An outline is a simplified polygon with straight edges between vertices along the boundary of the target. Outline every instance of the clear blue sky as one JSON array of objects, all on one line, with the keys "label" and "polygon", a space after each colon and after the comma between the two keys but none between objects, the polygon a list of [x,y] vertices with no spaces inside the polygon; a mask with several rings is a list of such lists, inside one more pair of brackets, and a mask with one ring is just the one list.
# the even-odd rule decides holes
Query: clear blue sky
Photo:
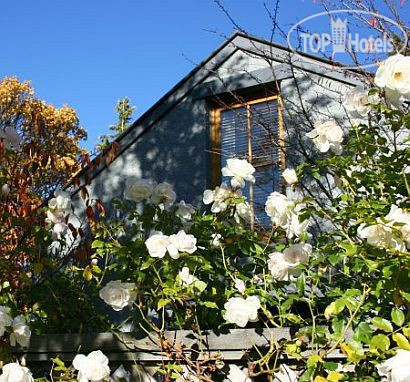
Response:
[{"label": "clear blue sky", "polygon": [[[76,109],[82,125],[88,131],[89,139],[82,145],[92,150],[99,134],[107,133],[108,127],[115,119],[114,105],[119,98],[128,96],[137,107],[134,118],[138,117],[203,59],[224,41],[219,34],[230,35],[235,27],[212,0],[39,0],[31,1],[15,0],[3,2],[0,14],[0,27],[2,31],[2,58],[0,62],[0,76],[15,75],[21,80],[31,80],[37,96],[57,106],[68,104]],[[264,9],[262,0],[221,0],[236,21],[250,33],[269,38],[271,25]],[[280,10],[280,22],[289,29],[293,23],[323,9],[312,0],[282,0]],[[266,0],[267,6],[273,8],[274,1]],[[216,30],[216,34],[207,30]]]}]

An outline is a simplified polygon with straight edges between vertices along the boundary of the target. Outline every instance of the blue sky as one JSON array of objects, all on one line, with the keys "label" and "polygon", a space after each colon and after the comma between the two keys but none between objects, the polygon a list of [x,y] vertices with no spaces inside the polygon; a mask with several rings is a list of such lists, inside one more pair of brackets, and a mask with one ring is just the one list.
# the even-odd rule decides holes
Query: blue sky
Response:
[{"label": "blue sky", "polygon": [[[118,99],[127,95],[137,107],[134,118],[143,113],[197,64],[224,41],[222,35],[230,35],[235,27],[212,0],[40,0],[32,1],[14,0],[3,3],[0,15],[0,27],[2,31],[2,58],[0,62],[0,77],[15,75],[21,80],[31,80],[37,96],[57,106],[68,104],[76,109],[83,127],[88,131],[89,139],[82,145],[91,150],[100,134],[107,133],[109,125],[115,121],[114,105]],[[235,20],[250,33],[269,38],[271,25],[261,0],[221,0]],[[323,9],[311,0],[282,0],[280,10],[280,20],[285,29],[289,29],[295,22]],[[268,7],[273,8],[274,1],[265,0]]]}]

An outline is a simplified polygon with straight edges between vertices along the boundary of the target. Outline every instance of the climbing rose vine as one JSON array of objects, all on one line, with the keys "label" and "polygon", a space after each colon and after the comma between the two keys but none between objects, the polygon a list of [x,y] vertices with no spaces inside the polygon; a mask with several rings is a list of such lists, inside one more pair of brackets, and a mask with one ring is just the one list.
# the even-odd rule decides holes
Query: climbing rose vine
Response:
[{"label": "climbing rose vine", "polygon": [[[169,347],[170,360],[160,367],[168,379],[217,380],[227,377],[231,382],[256,380],[262,376],[287,381],[408,381],[410,374],[410,328],[408,324],[410,244],[409,180],[409,100],[410,94],[408,57],[397,55],[390,58],[377,70],[374,87],[361,86],[350,91],[344,105],[350,116],[347,120],[318,120],[305,137],[316,154],[316,160],[285,170],[283,188],[271,192],[265,203],[265,211],[270,223],[255,221],[252,227],[253,208],[246,196],[248,187],[255,183],[255,168],[244,159],[230,158],[222,169],[223,183],[204,191],[201,204],[195,206],[180,200],[169,182],[157,183],[150,179],[128,178],[123,197],[113,201],[116,219],[94,218],[91,225],[92,243],[87,243],[69,227],[73,212],[69,196],[61,191],[55,192],[44,209],[46,217],[43,227],[51,247],[56,242],[65,249],[68,242],[80,244],[73,252],[82,259],[81,266],[71,263],[65,268],[81,277],[93,297],[108,306],[108,313],[101,310],[101,326],[117,330],[124,318],[129,331],[140,329],[155,334],[163,345],[164,331],[184,329],[199,333],[208,330],[224,331],[234,328],[252,328],[256,330],[291,327],[290,335],[285,338],[270,337],[270,347],[258,348],[246,355],[241,365],[224,365],[220,357],[210,358],[207,365],[195,368],[173,356]],[[108,358],[99,350],[86,355],[78,355],[69,367],[56,358],[60,373],[53,380],[68,381],[106,381],[131,377],[120,367],[112,376]],[[32,314],[21,315],[15,307],[2,306],[0,310],[0,334],[11,343],[27,346],[31,328],[40,319]],[[10,362],[4,366],[0,381],[32,381],[32,373],[20,363]],[[5,129],[1,136],[9,148],[19,146],[19,136]],[[4,184],[1,189],[2,199],[14,192]],[[81,249],[88,244],[91,249],[83,259]]]}]

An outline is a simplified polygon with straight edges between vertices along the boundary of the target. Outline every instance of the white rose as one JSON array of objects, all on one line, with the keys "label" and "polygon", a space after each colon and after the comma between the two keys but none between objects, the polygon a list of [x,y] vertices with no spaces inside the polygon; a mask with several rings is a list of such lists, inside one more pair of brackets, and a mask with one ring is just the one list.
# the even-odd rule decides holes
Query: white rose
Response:
[{"label": "white rose", "polygon": [[272,253],[269,256],[268,264],[268,268],[271,272],[272,276],[279,281],[284,281],[288,280],[290,275],[295,276],[300,276],[300,270],[296,268],[302,264],[307,264],[310,256],[312,252],[312,246],[309,244],[295,244],[288,248],[282,253],[278,252]]},{"label": "white rose", "polygon": [[10,313],[10,309],[9,308],[4,306],[0,306],[0,337],[4,335],[6,328],[11,326],[13,321],[9,314]]},{"label": "white rose", "polygon": [[196,277],[191,274],[190,275],[190,271],[188,267],[183,267],[181,271],[178,273],[179,279],[179,283],[184,286],[188,286],[192,284],[199,279],[196,278]]},{"label": "white rose", "polygon": [[224,306],[226,311],[225,314],[225,319],[231,323],[233,323],[241,327],[245,327],[247,325],[248,321],[253,322],[257,321],[258,315],[258,310],[260,307],[260,299],[256,296],[250,296],[245,299],[241,297],[232,297],[226,302]]},{"label": "white rose", "polygon": [[289,276],[288,270],[289,270],[287,262],[284,259],[283,253],[279,252],[277,252],[269,254],[269,259],[267,263],[268,264],[268,268],[272,275],[275,280],[282,281],[288,280]]},{"label": "white rose", "polygon": [[310,223],[309,220],[305,220],[302,222],[300,222],[299,216],[298,212],[293,211],[293,213],[289,215],[289,217],[288,221],[286,225],[281,227],[286,229],[286,233],[288,237],[288,238],[299,237],[305,232]]},{"label": "white rose", "polygon": [[125,369],[123,365],[121,364],[111,376],[110,382],[130,382],[131,380],[131,373]]},{"label": "white rose", "polygon": [[0,382],[35,382],[29,369],[26,367],[21,366],[17,363],[10,363],[3,366],[2,370],[2,374],[0,377]]},{"label": "white rose", "polygon": [[186,204],[182,199],[182,201],[178,203],[177,208],[175,214],[178,217],[182,220],[185,221],[191,220],[192,214],[194,213],[195,209],[191,204]]},{"label": "white rose", "polygon": [[4,147],[7,149],[17,149],[20,147],[22,139],[21,138],[17,131],[17,130],[10,126],[8,126],[4,129],[0,129],[0,139],[3,139]]},{"label": "white rose", "polygon": [[204,191],[203,196],[203,203],[206,205],[213,203],[215,199],[215,194],[214,190],[210,190],[208,189]]},{"label": "white rose", "polygon": [[65,223],[66,221],[67,216],[65,212],[58,210],[47,210],[46,215],[46,222],[49,223],[54,224]]},{"label": "white rose", "polygon": [[305,243],[303,244],[295,244],[285,249],[283,253],[283,260],[287,263],[289,270],[290,275],[298,276],[300,274],[300,270],[296,269],[299,265],[308,263],[309,258],[312,253],[312,245]]},{"label": "white rose", "polygon": [[53,236],[54,238],[58,238],[65,234],[68,230],[69,228],[67,223],[66,223],[68,216],[64,211],[57,209],[53,210],[49,210],[46,212],[47,218],[46,217],[46,222],[54,226],[52,228]]},{"label": "white rose", "polygon": [[277,192],[272,192],[269,196],[265,204],[265,210],[267,214],[271,219],[273,224],[282,227],[287,225],[289,221],[290,214],[294,203],[290,200],[284,195]]},{"label": "white rose", "polygon": [[74,358],[73,363],[74,368],[79,371],[78,376],[78,382],[101,382],[108,378],[110,374],[110,369],[108,365],[109,361],[107,357],[99,350],[90,353],[86,356],[81,354],[78,355]]},{"label": "white rose", "polygon": [[70,212],[71,206],[71,198],[69,193],[64,191],[56,191],[54,195],[56,196],[48,201],[48,207],[54,210],[59,210],[63,212]]},{"label": "white rose", "polygon": [[2,185],[1,189],[1,193],[3,196],[7,196],[10,192],[10,186],[9,188],[8,184],[3,184],[5,185]]},{"label": "white rose", "polygon": [[323,123],[319,121],[315,123],[314,128],[312,131],[306,134],[309,138],[312,138],[314,143],[321,152],[326,152],[331,148],[336,154],[340,154],[342,150],[341,145],[343,138],[343,131],[339,125],[334,120],[330,120]]},{"label": "white rose", "polygon": [[145,242],[145,244],[151,257],[157,257],[162,258],[166,255],[167,249],[167,247],[170,243],[169,237],[160,233],[156,234],[154,234],[148,238]]},{"label": "white rose", "polygon": [[393,227],[400,232],[403,239],[406,243],[409,248],[410,246],[410,212],[407,212],[402,209],[397,207],[396,205],[392,205],[389,214],[383,219],[389,221],[389,225]]},{"label": "white rose", "polygon": [[385,248],[392,248],[397,250],[404,251],[404,243],[397,237],[393,233],[392,229],[386,224],[382,222],[378,218],[378,223],[372,225],[366,226],[364,223],[359,226],[357,232],[358,236],[363,239],[366,239],[369,244],[373,246]]},{"label": "white rose", "polygon": [[218,248],[220,247],[221,243],[221,239],[223,239],[222,235],[218,233],[215,233],[211,235],[212,239],[212,246]]},{"label": "white rose", "polygon": [[217,186],[214,190],[205,190],[203,197],[203,201],[205,205],[213,203],[211,207],[211,213],[217,213],[225,211],[230,204],[233,203],[234,199],[242,196],[242,193],[238,190],[233,190],[228,187],[225,183],[222,183],[221,186]]},{"label": "white rose", "polygon": [[29,344],[31,333],[30,329],[25,320],[23,316],[18,316],[14,318],[12,325],[13,332],[10,336],[10,342],[11,346],[16,346],[16,343],[23,347],[27,347]]},{"label": "white rose", "polygon": [[235,281],[235,288],[242,294],[244,293],[246,289],[245,282],[243,280],[236,278]]},{"label": "white rose", "polygon": [[367,115],[371,110],[370,103],[378,103],[378,98],[377,94],[369,96],[368,93],[369,89],[365,89],[361,86],[356,86],[358,87],[352,89],[348,92],[346,94],[344,102],[347,111],[354,117],[363,117]]},{"label": "white rose", "polygon": [[169,238],[169,245],[166,247],[169,253],[172,258],[177,259],[180,252],[186,252],[190,254],[194,253],[197,249],[196,245],[197,239],[193,235],[187,234],[182,230],[175,234],[171,235]]},{"label": "white rose", "polygon": [[164,183],[159,183],[153,190],[151,197],[151,199],[152,203],[157,204],[162,204],[166,207],[170,206],[175,202],[176,198],[176,194],[173,189],[172,185],[166,182],[162,182]]},{"label": "white rose", "polygon": [[124,195],[125,198],[132,201],[139,202],[143,200],[148,200],[151,196],[154,188],[154,184],[151,180],[131,178],[127,180]]},{"label": "white rose", "polygon": [[259,275],[254,275],[252,278],[252,283],[256,284],[257,285],[263,285],[264,281],[263,280]]},{"label": "white rose", "polygon": [[390,57],[381,64],[378,69],[375,76],[375,84],[381,88],[385,88],[397,94],[404,96],[410,96],[410,57],[397,54]]},{"label": "white rose", "polygon": [[251,209],[250,205],[246,202],[242,202],[244,203],[237,204],[236,207],[234,217],[236,222],[239,224],[241,223],[241,219],[243,219],[245,221],[250,221],[251,217]]},{"label": "white rose", "polygon": [[293,169],[288,168],[284,170],[282,175],[286,182],[290,185],[294,184],[298,182],[298,178],[295,170]]},{"label": "white rose", "polygon": [[298,204],[294,201],[291,200],[284,195],[277,192],[272,192],[269,196],[265,204],[265,210],[268,216],[270,217],[273,224],[282,228],[286,231],[288,238],[299,237],[307,228],[309,224],[309,220],[300,221],[300,214],[303,208],[303,204]]},{"label": "white rose", "polygon": [[59,224],[55,224],[52,231],[52,235],[53,239],[58,239],[62,236],[66,234],[69,228],[70,227],[66,224],[62,223],[57,223]]},{"label": "white rose", "polygon": [[378,371],[379,375],[383,377],[387,377],[387,382],[406,382],[410,381],[410,351],[401,349],[398,349],[396,355],[376,366]]},{"label": "white rose", "polygon": [[252,382],[252,378],[251,380],[238,366],[234,364],[230,364],[229,367],[229,372],[227,376],[228,380],[231,382]]},{"label": "white rose", "polygon": [[100,298],[104,300],[104,302],[112,307],[116,311],[121,311],[124,307],[132,305],[136,298],[137,293],[136,290],[136,283],[124,283],[119,280],[108,282],[99,292]]},{"label": "white rose", "polygon": [[255,168],[247,161],[236,158],[231,158],[227,160],[227,164],[222,170],[222,175],[232,177],[231,184],[233,188],[243,188],[245,185],[245,181],[248,181],[254,183],[255,181],[253,174],[255,172]]}]

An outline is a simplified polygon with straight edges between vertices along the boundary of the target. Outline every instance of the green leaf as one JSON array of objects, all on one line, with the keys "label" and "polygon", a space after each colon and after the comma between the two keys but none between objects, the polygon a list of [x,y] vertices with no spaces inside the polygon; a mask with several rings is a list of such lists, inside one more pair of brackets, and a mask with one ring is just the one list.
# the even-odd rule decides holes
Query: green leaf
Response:
[{"label": "green leaf", "polygon": [[339,319],[335,317],[334,317],[332,321],[332,329],[334,333],[338,336],[340,336],[343,330],[344,326],[344,321],[343,319]]},{"label": "green leaf", "polygon": [[374,317],[371,321],[377,328],[382,330],[386,332],[391,332],[393,331],[393,327],[390,321],[380,317]]},{"label": "green leaf", "polygon": [[88,281],[92,280],[93,276],[92,273],[88,267],[87,266],[83,273],[83,275],[84,279]]},{"label": "green leaf", "polygon": [[356,254],[357,252],[357,247],[356,245],[343,242],[340,242],[339,245],[341,247],[345,250],[346,254],[346,255],[351,256]]},{"label": "green leaf", "polygon": [[401,326],[402,326],[405,320],[405,314],[400,310],[396,308],[393,308],[391,315],[393,323],[400,327]]},{"label": "green leaf", "polygon": [[330,317],[334,314],[335,310],[335,303],[333,300],[326,308],[324,314],[326,319],[330,319]]},{"label": "green leaf", "polygon": [[307,361],[307,366],[310,367],[314,366],[318,363],[323,363],[323,360],[319,355],[313,354],[311,355],[310,355]]},{"label": "green leaf", "polygon": [[264,253],[264,249],[259,245],[256,243],[254,244],[255,248],[255,251],[257,255],[260,255]]},{"label": "green leaf", "polygon": [[361,322],[356,328],[354,334],[354,339],[368,344],[371,340],[371,336],[373,332],[372,328],[369,324],[365,322]]},{"label": "green leaf", "polygon": [[346,305],[346,302],[344,298],[341,298],[335,301],[335,306],[334,313],[337,314],[341,313],[344,309]]},{"label": "green leaf", "polygon": [[338,364],[335,362],[324,362],[324,364],[323,365],[326,370],[332,371],[336,371],[338,367]]},{"label": "green leaf", "polygon": [[149,258],[148,260],[143,263],[142,264],[140,268],[141,272],[142,271],[149,268],[153,263],[154,262],[152,258]]},{"label": "green leaf", "polygon": [[281,306],[282,311],[286,311],[290,309],[292,306],[295,300],[292,298],[288,298]]},{"label": "green leaf", "polygon": [[382,334],[377,334],[371,339],[370,346],[374,348],[381,349],[379,350],[385,351],[389,349],[390,345],[390,341],[388,337],[386,335]]},{"label": "green leaf", "polygon": [[397,344],[399,348],[410,351],[410,344],[406,337],[403,334],[399,333],[394,333],[393,335],[393,339]]},{"label": "green leaf", "polygon": [[408,293],[404,291],[400,291],[400,293],[409,303],[410,301],[410,293]]},{"label": "green leaf", "polygon": [[305,288],[305,286],[306,282],[304,273],[302,273],[298,278],[296,284],[297,290],[299,295],[303,295]]},{"label": "green leaf", "polygon": [[51,359],[53,363],[57,365],[58,366],[62,366],[64,367],[65,365],[63,361],[57,357],[58,358],[53,358]]},{"label": "green leaf", "polygon": [[207,283],[204,282],[200,280],[196,280],[193,285],[194,285],[194,286],[199,292],[203,292],[207,286]]},{"label": "green leaf", "polygon": [[335,371],[331,371],[328,375],[327,377],[327,381],[333,382],[337,382],[344,378],[343,376],[344,375],[340,373]]},{"label": "green leaf", "polygon": [[160,299],[158,302],[157,306],[157,310],[158,310],[164,307],[168,304],[170,303],[170,299]]},{"label": "green leaf", "polygon": [[94,240],[96,241],[93,241],[92,246],[93,250],[95,248],[100,248],[104,246],[104,242],[103,242],[99,240]]},{"label": "green leaf", "polygon": [[101,274],[102,271],[101,270],[97,265],[93,265],[92,267],[92,271],[96,274]]},{"label": "green leaf", "polygon": [[302,319],[297,315],[293,313],[284,313],[286,314],[281,314],[280,317],[282,317],[284,319],[288,320],[293,323],[297,324],[303,321],[302,320]]},{"label": "green leaf", "polygon": [[340,346],[342,350],[347,356],[348,360],[357,363],[364,358],[364,353],[363,348],[362,348],[360,343],[355,341],[351,341],[347,344],[343,342]]},{"label": "green leaf", "polygon": [[201,300],[200,305],[202,305],[208,308],[213,309],[218,309],[218,305],[214,302],[210,301],[202,301]]}]

